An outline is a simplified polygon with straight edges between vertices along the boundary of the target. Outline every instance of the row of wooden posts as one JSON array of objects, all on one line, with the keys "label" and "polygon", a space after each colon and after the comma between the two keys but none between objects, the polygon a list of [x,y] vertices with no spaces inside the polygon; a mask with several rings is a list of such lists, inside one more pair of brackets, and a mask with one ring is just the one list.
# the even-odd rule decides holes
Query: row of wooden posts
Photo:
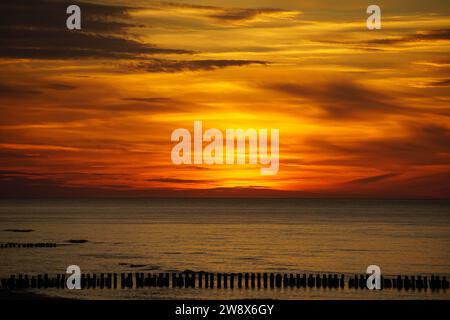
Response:
[{"label": "row of wooden posts", "polygon": [[[254,273],[219,273],[197,272],[184,272],[180,273],[146,273],[121,273],[81,274],[81,289],[117,289],[153,287],[178,288],[205,288],[230,289],[237,288],[241,289],[270,288],[294,288],[367,289],[366,282],[369,275],[355,275],[346,279],[345,275],[331,274],[308,274]],[[449,283],[446,276],[410,276],[382,277],[382,289],[415,290],[445,290],[449,288]],[[67,274],[59,274],[54,277],[49,277],[48,274],[33,276],[21,275],[12,275],[8,278],[0,280],[0,287],[5,289],[48,288],[62,289],[67,288],[66,284]]]},{"label": "row of wooden posts", "polygon": [[0,245],[0,249],[17,248],[54,248],[58,245],[55,243],[3,243],[1,244]]}]

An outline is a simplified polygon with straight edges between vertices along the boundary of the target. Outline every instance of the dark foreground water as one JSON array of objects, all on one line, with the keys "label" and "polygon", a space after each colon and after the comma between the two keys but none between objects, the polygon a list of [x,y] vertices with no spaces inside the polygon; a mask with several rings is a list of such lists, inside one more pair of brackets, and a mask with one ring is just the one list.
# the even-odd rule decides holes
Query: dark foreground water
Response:
[{"label": "dark foreground water", "polygon": [[[64,273],[68,265],[79,264],[83,273],[120,272],[167,272],[188,270],[215,272],[282,272],[305,273],[364,273],[368,265],[377,264],[385,275],[410,274],[450,274],[450,201],[336,200],[202,199],[190,200],[158,199],[138,200],[0,200],[0,242],[57,242],[57,248],[0,249],[0,276],[5,277],[11,274]],[[385,290],[378,292],[356,290],[316,289],[243,290],[150,288],[139,290],[84,290],[80,291],[44,290],[44,294],[64,297],[158,299],[165,298],[231,299],[238,298],[317,299],[401,298],[449,298],[450,292],[430,292]],[[68,240],[89,240],[83,244],[69,244]],[[32,232],[14,232],[13,229],[32,229]]]}]

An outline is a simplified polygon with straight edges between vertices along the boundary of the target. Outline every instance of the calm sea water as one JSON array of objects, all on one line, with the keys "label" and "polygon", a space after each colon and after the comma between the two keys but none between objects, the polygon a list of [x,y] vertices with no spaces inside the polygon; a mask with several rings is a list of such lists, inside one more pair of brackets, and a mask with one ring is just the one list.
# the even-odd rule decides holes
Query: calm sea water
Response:
[{"label": "calm sea water", "polygon": [[[209,199],[143,199],[124,200],[0,200],[0,242],[54,242],[61,244],[55,249],[0,249],[0,276],[5,277],[11,274],[64,273],[68,265],[78,264],[84,273],[119,272],[167,272],[188,270],[215,272],[244,272],[343,273],[347,274],[364,273],[369,264],[379,265],[384,275],[411,274],[450,274],[450,201],[337,200]],[[98,299],[107,298],[136,298],[140,299],[187,298],[233,299],[238,298],[318,299],[398,298],[449,298],[450,292],[421,292],[386,290],[378,292],[326,289],[235,290],[201,289],[118,290],[44,291],[48,295]],[[23,233],[11,232],[6,229],[33,229],[33,232]],[[83,244],[69,244],[68,240],[89,240]]]}]

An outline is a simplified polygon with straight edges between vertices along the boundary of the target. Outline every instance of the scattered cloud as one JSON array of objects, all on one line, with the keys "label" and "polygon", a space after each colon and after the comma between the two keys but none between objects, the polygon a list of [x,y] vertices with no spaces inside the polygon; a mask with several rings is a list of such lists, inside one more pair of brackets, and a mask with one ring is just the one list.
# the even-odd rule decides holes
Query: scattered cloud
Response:
[{"label": "scattered cloud", "polygon": [[268,63],[264,61],[250,60],[174,60],[158,59],[154,59],[149,61],[137,63],[131,67],[136,70],[151,72],[163,72],[170,73],[188,71],[209,71],[228,67],[239,66],[244,66],[254,64],[265,65]]},{"label": "scattered cloud", "polygon": [[65,27],[65,9],[72,3],[67,1],[28,0],[18,1],[5,0],[0,5],[0,37],[2,44],[0,51],[0,57],[7,58],[54,59],[99,58],[115,58],[134,59],[138,56],[151,54],[183,54],[192,52],[187,50],[159,48],[151,44],[141,42],[132,38],[128,31],[129,27],[137,27],[136,25],[119,21],[128,19],[128,11],[132,8],[124,6],[103,5],[84,2],[78,3],[83,9],[83,19],[82,30],[70,31]]},{"label": "scattered cloud", "polygon": [[402,106],[395,102],[395,98],[390,96],[384,92],[375,91],[357,83],[343,79],[338,79],[322,83],[309,82],[299,83],[275,83],[267,85],[264,87],[299,98],[310,100],[318,104],[322,117],[339,120],[348,119],[357,119],[370,118],[374,116],[381,117],[394,113],[398,113],[407,114],[414,111],[414,109]]},{"label": "scattered cloud", "polygon": [[369,44],[382,45],[404,44],[407,43],[416,42],[433,41],[446,40],[444,41],[450,40],[450,29],[439,29],[437,30],[419,31],[414,34],[406,35],[408,36],[390,38],[380,39],[376,39],[368,41]]},{"label": "scattered cloud", "polygon": [[179,184],[199,184],[215,182],[215,180],[208,180],[200,179],[196,180],[192,179],[188,179],[170,178],[156,178],[154,179],[148,179],[145,181],[152,182],[168,183]]},{"label": "scattered cloud", "polygon": [[376,183],[380,181],[385,180],[390,178],[395,177],[399,175],[398,173],[389,173],[385,174],[373,176],[361,178],[350,181],[349,184],[369,184]]}]

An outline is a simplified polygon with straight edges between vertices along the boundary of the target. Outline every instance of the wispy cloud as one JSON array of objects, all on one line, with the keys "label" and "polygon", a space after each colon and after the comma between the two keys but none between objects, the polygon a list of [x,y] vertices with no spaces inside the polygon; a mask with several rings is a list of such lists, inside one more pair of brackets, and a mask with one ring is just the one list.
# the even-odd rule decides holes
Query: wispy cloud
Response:
[{"label": "wispy cloud", "polygon": [[209,71],[228,67],[239,66],[244,66],[254,64],[265,65],[268,63],[264,61],[250,60],[174,60],[158,59],[154,59],[146,62],[141,62],[137,64],[132,67],[133,69],[141,71],[154,72],[167,72],[169,73],[187,71]]},{"label": "wispy cloud", "polygon": [[83,9],[83,20],[82,30],[70,31],[65,27],[65,10],[72,2],[64,1],[31,0],[17,1],[5,0],[0,5],[0,37],[2,44],[0,51],[0,57],[13,58],[56,59],[101,58],[123,58],[134,59],[136,55],[157,54],[175,54],[192,53],[188,50],[165,48],[159,48],[151,44],[132,39],[128,31],[129,27],[138,27],[134,24],[121,22],[129,18],[128,12],[131,8],[126,6],[104,5],[82,2],[77,2]]}]

